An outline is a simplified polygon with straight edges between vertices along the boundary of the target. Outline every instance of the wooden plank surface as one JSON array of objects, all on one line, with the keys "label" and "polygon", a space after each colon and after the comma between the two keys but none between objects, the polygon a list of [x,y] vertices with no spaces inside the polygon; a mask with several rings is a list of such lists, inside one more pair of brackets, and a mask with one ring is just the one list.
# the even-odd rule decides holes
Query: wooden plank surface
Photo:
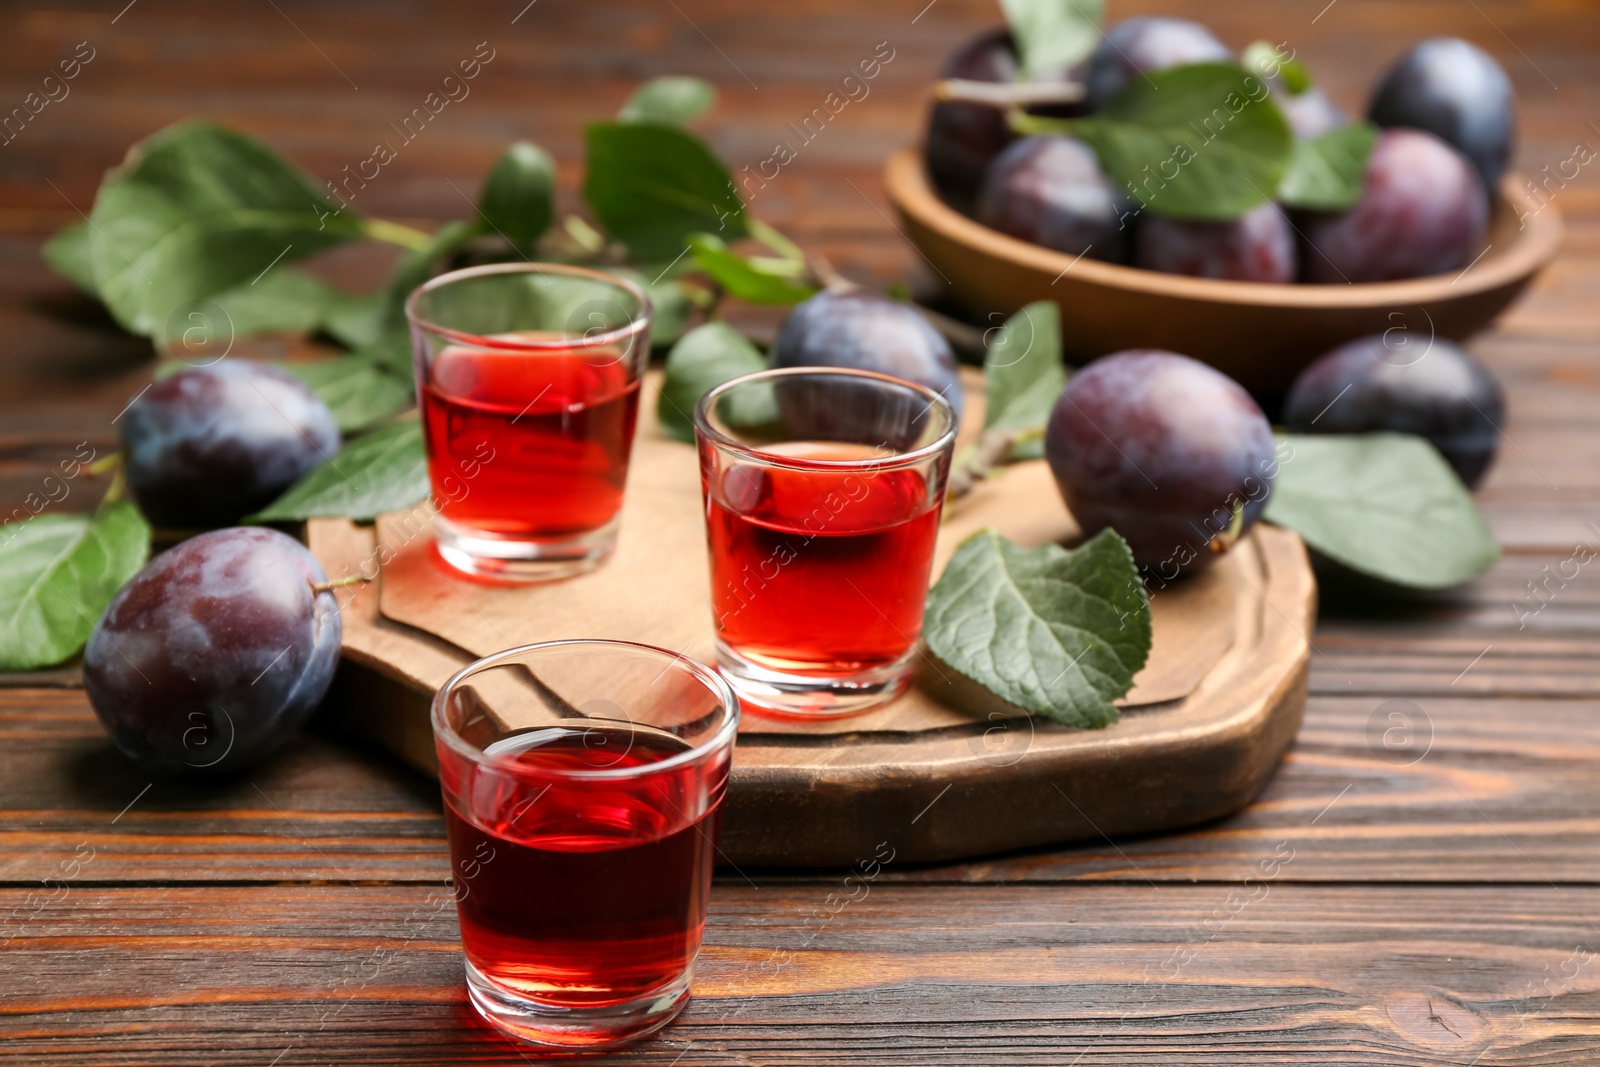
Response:
[{"label": "wooden plank surface", "polygon": [[[1581,544],[1600,545],[1600,358],[1600,180],[1591,166],[1554,194],[1569,228],[1561,259],[1473,349],[1502,376],[1510,401],[1500,460],[1479,494],[1507,557],[1466,589],[1404,603],[1365,594],[1328,595],[1315,632],[1305,727],[1263,797],[1237,816],[1191,831],[929,867],[894,864],[836,915],[838,879],[725,870],[716,884],[697,1001],[661,1039],[599,1062],[673,1064],[893,1063],[1007,1064],[1200,1063],[1576,1064],[1600,1060],[1596,913],[1600,834],[1600,591],[1591,568],[1537,601],[1528,590]],[[10,514],[74,448],[115,449],[117,413],[149,378],[149,353],[38,265],[39,242],[89,204],[100,174],[139,136],[203,111],[265,138],[322,179],[338,176],[481,40],[497,52],[472,90],[361,194],[360,209],[429,227],[461,215],[488,161],[513,137],[537,139],[561,158],[563,202],[576,206],[582,123],[613,108],[642,77],[691,72],[717,81],[722,101],[703,126],[735,168],[759,161],[859,58],[886,40],[896,51],[884,74],[752,202],[755,212],[869,284],[927,273],[891,227],[878,176],[885,153],[916,138],[924,86],[951,47],[997,19],[992,0],[800,0],[780,7],[716,0],[367,5],[206,5],[193,0],[117,0],[88,8],[9,7],[0,14],[0,98],[14,104],[83,39],[98,50],[64,101],[49,105],[0,156],[0,515]],[[397,764],[314,730],[252,776],[218,788],[149,781],[110,750],[68,669],[0,692],[0,1062],[106,1064],[522,1063],[526,1057],[475,1022],[463,1002],[453,916],[436,910],[447,867],[435,786]],[[1140,5],[1112,2],[1113,18],[1151,10],[1202,18],[1236,47],[1258,37],[1289,43],[1339,104],[1359,111],[1373,76],[1412,39],[1442,32],[1468,37],[1501,59],[1520,94],[1521,170],[1559,166],[1579,141],[1600,146],[1600,10],[1568,0],[1359,0]],[[392,255],[382,250],[341,250],[320,269],[352,285],[377,285]],[[1282,846],[1294,850],[1259,900],[1243,881]],[[92,507],[99,488],[80,482],[58,508]]]},{"label": "wooden plank surface", "polygon": [[[1600,908],[1600,890],[1509,886],[1492,897],[1461,887],[1303,887],[1264,876],[1246,891],[1234,886],[870,886],[845,906],[830,903],[837,881],[756,888],[724,878],[714,888],[694,1001],[663,1038],[587,1062],[656,1064],[1077,1064],[1436,1063],[1503,1065],[1592,1062],[1600,1047],[1600,970],[1574,952],[1594,935],[1580,916]],[[534,1063],[487,1031],[464,1004],[452,900],[446,887],[344,887],[74,889],[18,926],[10,943],[6,1053],[24,1062],[72,1061],[82,1065],[426,1063]],[[1285,875],[1301,862],[1298,839],[1265,847],[1256,860]]]}]

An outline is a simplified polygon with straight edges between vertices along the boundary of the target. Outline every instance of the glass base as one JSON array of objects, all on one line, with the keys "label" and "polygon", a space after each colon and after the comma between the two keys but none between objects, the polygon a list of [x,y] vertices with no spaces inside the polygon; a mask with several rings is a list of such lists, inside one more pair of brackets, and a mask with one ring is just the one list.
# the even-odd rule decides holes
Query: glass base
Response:
[{"label": "glass base", "polygon": [[615,547],[619,522],[616,518],[596,530],[561,540],[531,540],[488,534],[435,515],[432,521],[438,553],[450,566],[472,576],[510,583],[531,583],[566,578],[592,570],[599,566]]},{"label": "glass base", "polygon": [[806,719],[836,719],[859,714],[895,699],[909,686],[917,650],[915,646],[899,659],[879,667],[847,676],[824,676],[775,670],[744,657],[718,639],[717,646],[717,665],[719,672],[739,696],[743,707],[754,712]]},{"label": "glass base", "polygon": [[465,966],[469,997],[478,1014],[496,1028],[514,1038],[537,1045],[574,1050],[601,1049],[628,1042],[655,1032],[676,1017],[688,1002],[692,970],[649,995],[624,1003],[597,1008],[573,1008],[536,1001],[494,982],[468,961]]}]

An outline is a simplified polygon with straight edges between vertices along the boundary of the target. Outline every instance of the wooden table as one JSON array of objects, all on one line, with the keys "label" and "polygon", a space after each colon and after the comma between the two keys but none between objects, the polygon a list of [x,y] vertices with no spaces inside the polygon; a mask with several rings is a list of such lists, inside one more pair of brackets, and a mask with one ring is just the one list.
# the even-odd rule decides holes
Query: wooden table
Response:
[{"label": "wooden table", "polygon": [[[1535,598],[1528,588],[1600,533],[1600,361],[1600,185],[1589,167],[1552,195],[1570,225],[1564,256],[1475,349],[1504,379],[1512,410],[1499,463],[1481,495],[1506,557],[1472,586],[1406,606],[1330,592],[1316,634],[1309,712],[1298,742],[1263,797],[1240,815],[1193,831],[919,869],[891,863],[859,898],[840,906],[843,873],[721,872],[692,1006],[664,1035],[605,1062],[658,1064],[1571,1063],[1600,1061],[1600,666],[1600,583],[1589,566]],[[362,191],[356,210],[431,224],[463,215],[478,178],[508,139],[531,136],[561,159],[564,195],[575,201],[582,122],[613,109],[640,78],[670,72],[708,76],[723,94],[705,129],[735,166],[759,162],[878,41],[895,49],[881,76],[754,199],[752,209],[859,279],[886,283],[918,265],[890,222],[877,174],[887,151],[917,136],[924,86],[948,50],[997,16],[991,0],[800,0],[782,5],[715,0],[358,5],[279,0],[237,5],[117,0],[70,11],[8,9],[0,23],[0,100],[9,109],[84,39],[96,50],[66,99],[52,104],[0,151],[0,320],[10,341],[0,361],[0,501],[7,513],[82,441],[112,451],[115,417],[150,374],[148,344],[120,335],[38,265],[39,242],[90,204],[99,175],[134,139],[202,110],[265,138],[323,179],[354,163],[482,40],[496,53],[471,89]],[[210,789],[150,781],[112,751],[69,670],[13,680],[0,697],[0,1062],[96,1064],[513,1063],[535,1059],[486,1030],[466,1008],[459,955],[436,786],[389,761],[312,731],[246,780]],[[1214,5],[1188,0],[1165,9],[1204,17],[1236,47],[1258,36],[1289,43],[1343,105],[1359,107],[1374,76],[1410,39],[1446,31],[1474,39],[1502,60],[1521,94],[1521,168],[1556,170],[1579,142],[1600,145],[1600,10],[1555,0],[1352,0]],[[354,284],[376,284],[386,256],[347,250],[329,268]],[[92,507],[97,489],[76,483],[61,508]]]}]

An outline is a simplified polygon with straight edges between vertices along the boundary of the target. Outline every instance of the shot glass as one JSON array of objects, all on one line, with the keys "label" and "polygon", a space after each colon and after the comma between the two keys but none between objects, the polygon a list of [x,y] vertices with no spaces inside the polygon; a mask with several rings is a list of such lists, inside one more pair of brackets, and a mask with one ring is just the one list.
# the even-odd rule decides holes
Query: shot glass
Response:
[{"label": "shot glass", "polygon": [[605,1047],[645,1035],[668,1023],[687,1002],[703,927],[719,819],[739,715],[738,699],[716,672],[675,652],[618,640],[567,640],[518,647],[480,660],[455,675],[437,692],[432,711],[469,995],[478,1014],[507,1034],[540,1045],[570,1048]]},{"label": "shot glass", "polygon": [[418,393],[431,484],[438,511],[434,521],[437,547],[444,560],[463,572],[515,582],[558,578],[593,568],[613,549],[637,417],[641,377],[649,357],[650,302],[638,284],[602,272],[566,265],[517,263],[480,266],[438,276],[415,290],[407,300]]},{"label": "shot glass", "polygon": [[836,717],[861,711],[897,696],[908,684],[920,635],[939,519],[956,430],[953,409],[940,395],[922,386],[871,372],[815,368],[758,371],[708,391],[696,409],[695,420],[706,512],[718,668],[749,707],[798,716]]}]

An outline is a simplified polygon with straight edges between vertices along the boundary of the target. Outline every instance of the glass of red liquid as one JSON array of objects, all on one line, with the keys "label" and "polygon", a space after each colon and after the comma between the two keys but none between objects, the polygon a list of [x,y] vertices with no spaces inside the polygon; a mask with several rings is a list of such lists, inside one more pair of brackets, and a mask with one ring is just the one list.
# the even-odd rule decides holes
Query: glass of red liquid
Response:
[{"label": "glass of red liquid", "polygon": [[432,715],[470,999],[485,1020],[515,1037],[547,1046],[593,1049],[636,1038],[667,1024],[687,1002],[705,918],[721,804],[727,781],[739,714],[738,698],[714,671],[677,653],[637,643],[570,639],[515,648],[475,662],[444,684],[433,702]]},{"label": "glass of red liquid", "polygon": [[594,568],[613,549],[636,422],[641,376],[649,358],[650,302],[639,285],[602,272],[566,265],[517,263],[480,266],[438,276],[415,290],[408,299],[420,409],[436,511],[436,546],[446,562],[469,574],[514,581],[554,579]]},{"label": "glass of red liquid", "polygon": [[766,370],[735,379],[707,392],[696,409],[695,420],[706,511],[718,667],[747,706],[799,716],[834,717],[856,713],[897,696],[909,682],[921,630],[935,542],[956,429],[952,407],[932,389],[871,372],[815,368]]}]

